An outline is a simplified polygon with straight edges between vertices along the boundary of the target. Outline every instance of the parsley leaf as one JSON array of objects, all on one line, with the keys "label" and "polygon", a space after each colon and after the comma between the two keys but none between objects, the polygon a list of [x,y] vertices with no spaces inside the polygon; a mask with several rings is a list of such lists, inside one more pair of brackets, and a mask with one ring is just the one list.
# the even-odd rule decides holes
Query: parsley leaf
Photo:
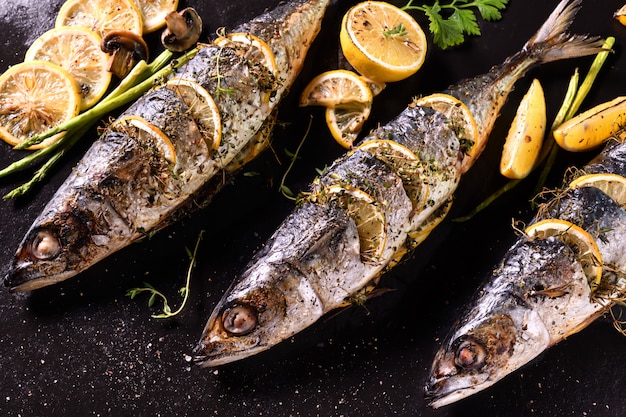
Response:
[{"label": "parsley leaf", "polygon": [[427,5],[417,6],[412,5],[414,0],[410,0],[407,4],[400,8],[404,10],[419,10],[426,14],[429,20],[429,29],[433,35],[433,42],[443,49],[461,44],[465,41],[465,35],[470,35],[479,36],[481,33],[477,21],[476,13],[470,8],[476,8],[484,20],[491,21],[499,20],[502,16],[501,12],[506,6],[509,0],[452,0],[452,2],[447,4],[441,4],[439,0],[436,0],[432,6]]}]

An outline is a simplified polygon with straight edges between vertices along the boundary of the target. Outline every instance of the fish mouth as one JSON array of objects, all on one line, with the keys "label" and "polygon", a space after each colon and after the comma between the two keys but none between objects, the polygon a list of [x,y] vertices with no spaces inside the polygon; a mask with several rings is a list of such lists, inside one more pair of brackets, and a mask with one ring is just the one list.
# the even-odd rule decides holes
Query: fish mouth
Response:
[{"label": "fish mouth", "polygon": [[268,346],[260,345],[261,337],[251,337],[249,336],[244,339],[233,339],[232,337],[225,339],[209,340],[203,339],[197,344],[192,353],[192,362],[201,367],[214,367],[237,361],[256,354],[268,349]]},{"label": "fish mouth", "polygon": [[32,263],[26,264],[11,268],[4,278],[4,283],[5,287],[8,287],[10,292],[14,293],[32,291],[63,281],[76,275],[76,272],[72,271],[66,271],[54,274],[37,276],[34,276],[32,269]]},{"label": "fish mouth", "polygon": [[426,386],[424,395],[430,407],[436,409],[472,395],[479,391],[481,391],[492,384],[488,379],[488,375],[484,374],[476,374],[469,377],[464,377],[458,378],[450,377],[434,378],[433,376]]}]

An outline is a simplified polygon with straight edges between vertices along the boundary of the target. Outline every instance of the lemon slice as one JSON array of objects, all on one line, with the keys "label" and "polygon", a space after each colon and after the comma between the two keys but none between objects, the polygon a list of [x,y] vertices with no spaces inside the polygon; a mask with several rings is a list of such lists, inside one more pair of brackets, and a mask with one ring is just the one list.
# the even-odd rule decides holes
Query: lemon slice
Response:
[{"label": "lemon slice", "polygon": [[176,92],[186,105],[188,106],[193,117],[198,126],[201,133],[209,148],[215,150],[219,147],[222,136],[222,128],[220,112],[211,95],[201,85],[194,81],[178,78],[173,78],[166,83],[166,86]]},{"label": "lemon slice", "polygon": [[214,42],[215,46],[233,48],[243,53],[243,56],[253,62],[262,64],[271,71],[274,75],[278,70],[274,54],[269,46],[266,42],[254,35],[247,33],[235,32],[237,33],[231,33],[225,36],[219,36]]},{"label": "lemon slice", "polygon": [[460,143],[462,152],[468,156],[463,159],[461,167],[462,172],[466,172],[473,164],[479,153],[485,145],[480,137],[475,119],[467,106],[457,98],[447,94],[441,93],[438,93],[418,98],[414,104],[420,106],[429,107],[445,115],[449,120],[452,128],[456,133]]},{"label": "lemon slice", "polygon": [[417,156],[408,148],[392,140],[375,139],[366,141],[355,149],[360,150],[370,153],[390,167],[401,179],[407,195],[415,208],[422,207],[428,196],[428,186],[423,180],[423,167],[421,162]]},{"label": "lemon slice", "polygon": [[539,80],[534,79],[529,89],[522,99],[516,113],[504,143],[500,164],[500,171],[503,176],[512,179],[522,179],[529,175],[533,169],[539,156],[543,141],[547,122],[545,96]]},{"label": "lemon slice", "polygon": [[349,102],[351,103],[342,104],[326,108],[325,117],[327,125],[334,139],[342,146],[347,149],[351,149],[354,142],[357,138],[362,129],[364,124],[367,120],[371,111],[371,103]]},{"label": "lemon slice", "polygon": [[600,282],[602,274],[602,258],[598,247],[593,237],[586,231],[580,227],[570,222],[559,219],[547,219],[536,223],[526,228],[525,232],[530,238],[537,239],[543,239],[554,236],[560,239],[576,253],[577,257],[581,264],[590,284],[592,291],[596,289]]},{"label": "lemon slice", "polygon": [[359,189],[351,187],[331,186],[324,190],[324,194],[329,201],[336,202],[355,221],[359,237],[361,257],[365,260],[374,262],[381,257],[386,241],[386,225],[385,214],[377,203],[370,195]]},{"label": "lemon slice", "polygon": [[390,82],[405,79],[419,70],[425,59],[427,48],[427,40],[422,29],[412,16],[397,7],[385,2],[373,1],[367,1],[358,4],[349,9],[343,18],[340,33],[340,41],[343,54],[351,65],[363,76],[381,82]]},{"label": "lemon slice", "polygon": [[141,36],[143,24],[140,12],[133,0],[67,0],[60,9],[55,22],[55,27],[70,26],[79,26],[88,28],[99,34],[102,38],[107,32],[114,30],[127,30],[135,33]]},{"label": "lemon slice", "polygon": [[[67,121],[79,113],[80,103],[80,98],[76,84],[69,73],[57,65],[43,61],[33,61],[26,63],[20,63],[10,68],[0,76],[0,138],[14,146],[33,136],[43,133],[50,129]],[[31,146],[27,149],[40,149],[57,140],[63,133],[51,137],[36,145]]]},{"label": "lemon slice", "polygon": [[366,103],[371,103],[373,97],[372,92],[367,82],[357,74],[351,71],[345,70],[332,70],[320,74],[311,80],[305,88],[300,97],[299,106],[305,106],[314,105],[332,107],[353,102]]},{"label": "lemon slice", "polygon": [[602,173],[597,174],[588,174],[577,178],[570,182],[569,187],[571,188],[584,187],[589,186],[598,188],[606,194],[622,207],[626,207],[626,178],[618,174]]},{"label": "lemon slice", "polygon": [[[147,139],[153,142],[158,150],[169,163],[176,164],[176,151],[174,146],[170,139],[160,129],[143,118],[138,116],[125,116],[115,122],[112,128],[124,129],[129,136],[137,136],[141,139],[149,138]],[[134,127],[137,131],[128,131],[128,129],[133,129]]]},{"label": "lemon slice", "polygon": [[26,52],[25,57],[26,62],[38,60],[51,62],[60,66],[70,73],[75,80],[81,96],[81,111],[93,106],[105,93],[110,83],[112,74],[108,70],[108,55],[100,49],[101,39],[99,35],[88,29],[80,27],[62,27],[47,31],[37,39]]},{"label": "lemon slice", "polygon": [[144,34],[153,32],[164,27],[166,23],[165,16],[172,11],[176,10],[178,6],[178,0],[134,0],[142,19],[142,29]]}]

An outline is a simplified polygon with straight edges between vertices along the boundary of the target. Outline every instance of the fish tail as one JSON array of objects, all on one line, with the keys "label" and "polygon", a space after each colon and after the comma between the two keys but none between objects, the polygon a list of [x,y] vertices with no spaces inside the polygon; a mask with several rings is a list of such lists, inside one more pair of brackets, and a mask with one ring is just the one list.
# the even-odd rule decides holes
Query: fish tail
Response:
[{"label": "fish tail", "polygon": [[591,37],[584,35],[572,35],[567,32],[575,16],[580,9],[582,0],[562,0],[544,23],[539,29],[529,40],[524,46],[523,51],[537,51],[536,58],[538,63],[545,63],[565,59],[586,56],[596,54],[604,50],[603,46],[603,40],[599,37]]}]

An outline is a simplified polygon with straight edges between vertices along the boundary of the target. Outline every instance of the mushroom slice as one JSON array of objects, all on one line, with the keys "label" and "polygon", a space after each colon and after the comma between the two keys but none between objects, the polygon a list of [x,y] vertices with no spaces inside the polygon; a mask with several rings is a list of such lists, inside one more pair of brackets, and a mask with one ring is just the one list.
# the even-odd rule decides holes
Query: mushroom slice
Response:
[{"label": "mushroom slice", "polygon": [[202,31],[202,21],[200,17],[194,9],[189,7],[184,9],[179,12],[173,11],[166,15],[165,20],[168,27],[163,31],[161,39],[164,46],[169,50],[175,52],[182,52],[193,46],[198,40]]},{"label": "mushroom slice", "polygon": [[124,78],[137,63],[142,60],[148,61],[148,47],[141,36],[133,32],[124,30],[115,30],[107,33],[102,40],[101,49],[105,52],[110,54],[109,66],[108,70],[119,78]]}]

